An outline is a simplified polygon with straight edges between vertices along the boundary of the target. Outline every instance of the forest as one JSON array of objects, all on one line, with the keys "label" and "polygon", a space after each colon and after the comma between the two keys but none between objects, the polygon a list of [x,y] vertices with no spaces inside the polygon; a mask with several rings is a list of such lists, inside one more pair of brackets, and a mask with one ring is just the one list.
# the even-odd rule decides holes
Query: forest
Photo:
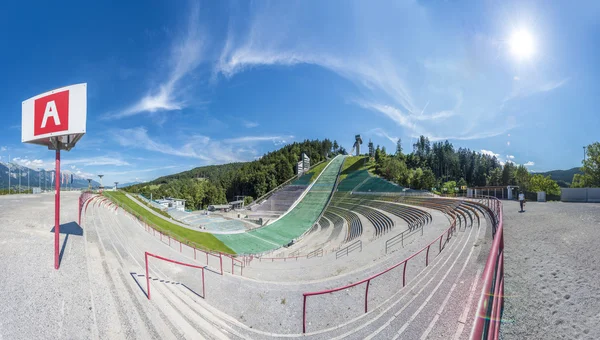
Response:
[{"label": "forest", "polygon": [[413,145],[412,153],[404,154],[400,138],[397,142],[395,153],[387,154],[385,147],[369,145],[374,157],[376,174],[405,187],[428,190],[446,188],[445,192],[453,194],[456,187],[471,186],[498,186],[517,185],[526,191],[545,191],[550,194],[560,195],[560,187],[548,176],[531,174],[524,165],[517,165],[509,161],[503,164],[494,156],[477,152],[466,148],[455,149],[452,143],[448,141],[431,143],[427,137],[421,135]]},{"label": "forest", "polygon": [[[560,195],[560,186],[548,176],[530,173],[524,165],[517,165],[511,162],[501,163],[495,156],[460,147],[456,149],[450,141],[430,142],[426,136],[422,136],[413,144],[411,153],[405,153],[399,138],[395,152],[388,153],[385,147],[374,147],[370,142],[367,155],[374,161],[373,172],[386,179],[412,189],[433,190],[452,194],[456,187],[471,186],[498,186],[517,185],[525,191],[544,191],[552,195]],[[200,209],[210,204],[220,204],[234,200],[236,196],[243,196],[246,202],[250,202],[270,191],[294,176],[295,166],[303,152],[309,156],[313,165],[337,154],[346,154],[346,150],[339,146],[337,141],[323,140],[309,140],[284,146],[280,149],[266,154],[259,159],[250,162],[205,166],[172,175],[161,177],[151,182],[130,186],[123,190],[158,197],[176,197],[186,199],[188,208]],[[577,176],[574,180],[574,185],[594,184],[597,177],[589,170],[586,175]],[[591,145],[589,151],[593,159],[600,149]]]},{"label": "forest", "polygon": [[333,155],[347,152],[337,144],[337,141],[323,140],[309,140],[284,146],[280,149],[263,155],[260,159],[249,162],[207,166],[195,168],[191,170],[172,175],[161,177],[151,182],[131,186],[124,189],[129,192],[143,194],[148,197],[151,193],[155,197],[175,197],[188,200],[186,205],[193,209],[200,209],[210,204],[221,204],[234,200],[236,196],[244,196],[247,203],[259,197],[280,185],[295,175],[295,167],[302,153],[306,154],[313,165],[318,163]]}]

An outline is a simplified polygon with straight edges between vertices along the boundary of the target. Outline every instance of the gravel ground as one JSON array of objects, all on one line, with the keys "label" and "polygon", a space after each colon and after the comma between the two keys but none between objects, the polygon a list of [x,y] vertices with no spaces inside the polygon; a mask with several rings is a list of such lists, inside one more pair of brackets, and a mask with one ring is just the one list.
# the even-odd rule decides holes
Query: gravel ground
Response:
[{"label": "gravel ground", "polygon": [[598,246],[600,234],[600,204],[585,204],[554,202],[541,203],[533,202],[527,204],[525,213],[519,213],[518,202],[504,202],[505,260],[505,303],[501,333],[503,339],[600,339],[600,250]]}]

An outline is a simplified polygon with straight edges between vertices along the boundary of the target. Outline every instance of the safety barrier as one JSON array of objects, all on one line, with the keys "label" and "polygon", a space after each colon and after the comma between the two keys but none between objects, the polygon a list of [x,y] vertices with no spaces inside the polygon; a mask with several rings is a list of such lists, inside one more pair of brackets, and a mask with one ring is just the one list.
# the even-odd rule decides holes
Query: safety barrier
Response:
[{"label": "safety barrier", "polygon": [[145,268],[147,287],[147,297],[149,301],[151,298],[150,288],[149,265],[148,258],[151,257],[171,263],[198,269],[201,269],[202,273],[202,298],[206,299],[205,286],[205,282],[204,267],[199,266],[185,263],[173,260],[163,257],[147,252],[145,252]]},{"label": "safety barrier", "polygon": [[[147,232],[151,232],[155,237],[158,232],[160,240],[167,239],[168,244],[171,248],[171,241],[179,243],[179,247],[180,253],[183,252],[183,246],[186,246],[192,250],[194,255],[194,260],[198,260],[198,256],[206,256],[206,264],[209,265],[209,256],[219,259],[219,266],[220,274],[224,275],[223,257],[229,258],[232,262],[232,274],[235,275],[235,268],[236,264],[241,268],[239,275],[243,275],[244,262],[230,255],[218,252],[218,253],[211,252],[197,247],[195,243],[186,240],[183,242],[177,238],[169,234],[164,233],[150,224],[148,222],[145,218],[131,211],[124,206],[119,204],[115,204],[116,208],[121,208],[134,217],[142,224],[143,224]],[[101,203],[109,199],[103,196]]]},{"label": "safety barrier", "polygon": [[476,317],[471,335],[471,339],[498,339],[499,334],[504,303],[504,255],[503,222],[502,204],[499,199],[490,197],[481,197],[479,200],[487,206],[491,219],[495,221],[493,241],[491,249],[484,269],[482,278],[483,284],[481,295],[478,306]]},{"label": "safety barrier", "polygon": [[[388,254],[389,249],[395,245],[399,243],[401,243],[402,247],[404,247],[404,243],[405,233],[407,238],[411,233],[415,233],[419,230],[417,229],[408,229],[403,231],[399,234],[389,239],[385,242],[385,254]],[[421,232],[421,236],[423,236],[423,226],[420,226]]]},{"label": "safety barrier", "polygon": [[339,257],[347,256],[352,252],[360,248],[360,252],[362,252],[362,240],[358,240],[344,248],[337,251],[336,254],[336,259],[341,258]]},{"label": "safety barrier", "polygon": [[319,249],[314,250],[307,254],[306,257],[307,259],[315,257],[322,257],[323,255],[323,248],[319,248]]},{"label": "safety barrier", "polygon": [[420,250],[404,260],[382,271],[367,278],[351,284],[332,289],[314,292],[303,293],[303,333],[306,333],[306,311],[307,297],[311,296],[327,294],[333,293],[366,283],[364,306],[365,313],[368,313],[368,294],[370,281],[404,264],[402,284],[403,288],[406,284],[406,268],[408,261],[425,251],[426,251],[426,260],[425,267],[427,267],[429,263],[429,255],[430,247],[439,240],[439,252],[443,251],[442,245],[442,241],[446,236],[446,244],[449,240],[456,229],[456,223],[454,219],[449,228],[433,241]]},{"label": "safety barrier", "polygon": [[84,206],[87,201],[91,198],[95,196],[96,195],[90,192],[84,192],[80,195],[78,203],[78,222],[81,227],[81,217]]}]

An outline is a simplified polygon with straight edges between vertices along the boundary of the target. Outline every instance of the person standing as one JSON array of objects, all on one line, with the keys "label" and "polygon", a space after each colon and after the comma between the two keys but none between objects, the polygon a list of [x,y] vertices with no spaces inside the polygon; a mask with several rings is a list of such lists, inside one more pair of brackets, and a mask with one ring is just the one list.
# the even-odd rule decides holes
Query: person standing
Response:
[{"label": "person standing", "polygon": [[520,204],[521,211],[519,212],[524,212],[525,196],[523,192],[520,192],[518,196],[518,197]]}]

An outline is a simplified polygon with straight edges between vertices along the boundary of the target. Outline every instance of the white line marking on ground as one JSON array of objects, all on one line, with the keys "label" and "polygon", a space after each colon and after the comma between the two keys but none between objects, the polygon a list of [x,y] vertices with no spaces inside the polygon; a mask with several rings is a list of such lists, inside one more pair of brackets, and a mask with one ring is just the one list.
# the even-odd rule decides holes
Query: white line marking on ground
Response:
[{"label": "white line marking on ground", "polygon": [[[422,340],[427,338],[429,334],[433,329],[444,309],[457,285],[465,270],[475,249],[475,247],[472,247],[470,252],[464,264],[454,282],[449,292],[443,302],[440,306],[434,318],[426,330],[421,337]],[[477,274],[472,282],[477,282]],[[478,271],[479,273],[479,268]]]},{"label": "white line marking on ground", "polygon": [[475,278],[470,289],[470,293],[468,298],[466,307],[463,312],[458,321],[458,327],[453,339],[460,339],[466,323],[466,320],[470,311],[472,302],[480,275],[481,275],[481,268],[478,268]]},{"label": "white line marking on ground", "polygon": [[[393,340],[397,339],[409,326],[411,322],[413,322],[420,313],[425,307],[442,284],[450,273],[453,268],[462,254],[471,236],[471,233],[469,233],[469,238],[463,247],[458,255],[453,262],[449,269],[426,299],[417,310],[401,328],[397,333]],[[463,266],[463,271],[468,261],[473,253],[474,247],[472,247],[467,259],[467,260]],[[475,239],[477,239],[479,235],[479,228]],[[462,269],[460,273],[462,275]],[[444,301],[444,303],[448,301]]]}]

